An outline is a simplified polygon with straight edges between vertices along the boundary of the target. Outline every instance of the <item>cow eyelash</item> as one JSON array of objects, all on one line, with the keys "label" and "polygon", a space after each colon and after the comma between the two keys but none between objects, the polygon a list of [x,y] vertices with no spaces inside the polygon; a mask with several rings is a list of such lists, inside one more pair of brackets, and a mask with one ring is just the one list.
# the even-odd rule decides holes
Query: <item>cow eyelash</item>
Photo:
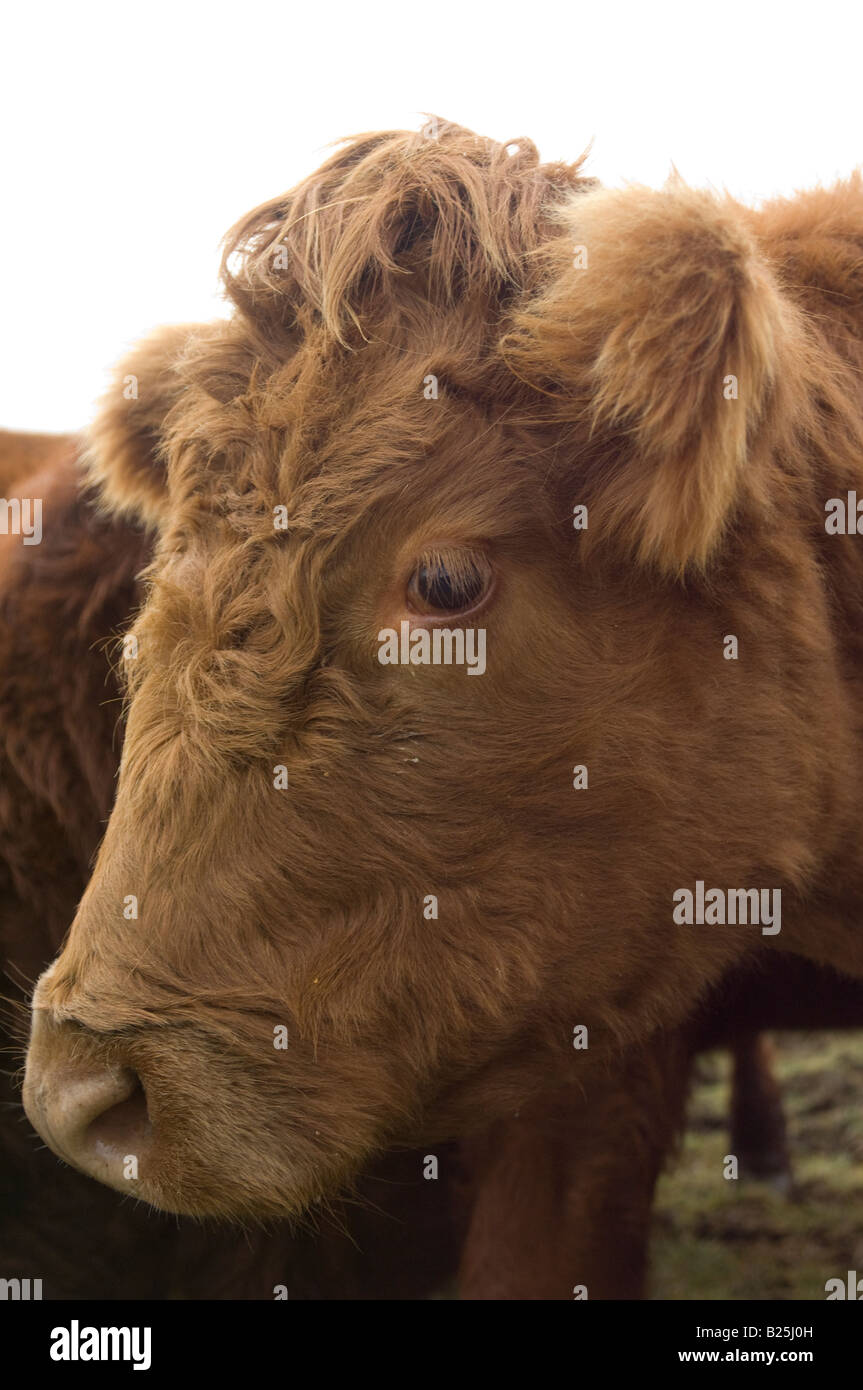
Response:
[{"label": "cow eyelash", "polygon": [[472,611],[484,601],[490,591],[493,577],[490,563],[482,552],[462,550],[428,551],[421,556],[409,579],[407,587],[407,602],[412,610],[423,615],[446,614],[461,614]]}]

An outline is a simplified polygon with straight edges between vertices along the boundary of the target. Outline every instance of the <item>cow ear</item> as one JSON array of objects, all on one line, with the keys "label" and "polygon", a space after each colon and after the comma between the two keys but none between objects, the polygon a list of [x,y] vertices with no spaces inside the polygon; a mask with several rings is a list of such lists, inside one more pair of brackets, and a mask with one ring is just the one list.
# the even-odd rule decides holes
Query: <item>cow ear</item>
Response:
[{"label": "cow ear", "polygon": [[551,248],[552,268],[548,286],[518,312],[502,349],[517,374],[550,393],[562,418],[581,424],[574,501],[589,504],[589,543],[612,536],[632,555],[675,576],[707,566],[734,516],[747,501],[768,505],[777,435],[794,412],[803,335],[795,310],[777,285],[750,229],[750,215],[734,201],[691,190],[676,179],[660,192],[635,187],[584,193],[565,210],[565,230]]},{"label": "cow ear", "polygon": [[179,367],[188,350],[189,341],[201,330],[188,325],[163,327],[137,345],[119,365],[86,436],[85,453],[89,476],[108,509],[143,522],[147,526],[157,529],[167,504],[167,481],[163,445],[163,424],[185,387]]}]

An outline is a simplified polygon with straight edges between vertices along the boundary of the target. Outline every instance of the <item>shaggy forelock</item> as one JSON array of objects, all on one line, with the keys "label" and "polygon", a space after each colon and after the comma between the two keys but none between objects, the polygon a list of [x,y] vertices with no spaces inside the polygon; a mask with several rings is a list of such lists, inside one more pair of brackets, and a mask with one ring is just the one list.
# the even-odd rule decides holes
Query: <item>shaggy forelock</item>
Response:
[{"label": "shaggy forelock", "polygon": [[549,211],[575,190],[593,185],[580,172],[584,156],[574,163],[541,164],[534,144],[522,139],[504,144],[480,137],[458,125],[436,121],[433,133],[382,132],[355,137],[291,192],[261,205],[237,223],[226,238],[222,270],[227,292],[259,340],[270,345],[298,327],[320,322],[338,343],[360,342],[367,334],[367,317],[384,306],[388,317],[394,306],[418,293],[432,305],[447,307],[466,297],[502,301],[525,286],[531,258],[543,241]]}]

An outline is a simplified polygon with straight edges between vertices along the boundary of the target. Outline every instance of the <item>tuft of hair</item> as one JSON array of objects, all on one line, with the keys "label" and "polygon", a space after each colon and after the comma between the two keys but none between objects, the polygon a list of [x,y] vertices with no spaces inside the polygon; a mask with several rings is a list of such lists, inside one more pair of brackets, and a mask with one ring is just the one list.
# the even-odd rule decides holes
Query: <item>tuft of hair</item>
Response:
[{"label": "tuft of hair", "polygon": [[432,117],[421,132],[378,132],[352,137],[318,170],[289,193],[262,204],[237,223],[225,238],[222,275],[228,294],[261,342],[268,345],[311,324],[322,324],[333,340],[346,346],[364,338],[371,318],[385,314],[403,296],[417,295],[434,305],[448,306],[460,298],[501,301],[524,288],[532,255],[550,231],[548,213],[578,189],[594,184],[580,173],[584,155],[574,163],[541,164],[534,143],[523,139],[503,144],[477,135],[463,127]]}]

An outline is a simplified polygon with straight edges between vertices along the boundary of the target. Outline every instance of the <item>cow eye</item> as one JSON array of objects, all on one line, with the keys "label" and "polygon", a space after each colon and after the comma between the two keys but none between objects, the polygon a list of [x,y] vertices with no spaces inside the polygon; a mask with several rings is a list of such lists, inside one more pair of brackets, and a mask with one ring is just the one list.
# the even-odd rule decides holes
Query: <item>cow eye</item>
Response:
[{"label": "cow eye", "polygon": [[453,551],[424,555],[410,577],[407,589],[408,605],[415,611],[426,614],[441,613],[454,614],[466,612],[476,607],[489,591],[492,577],[491,568],[485,556],[474,552]]}]

